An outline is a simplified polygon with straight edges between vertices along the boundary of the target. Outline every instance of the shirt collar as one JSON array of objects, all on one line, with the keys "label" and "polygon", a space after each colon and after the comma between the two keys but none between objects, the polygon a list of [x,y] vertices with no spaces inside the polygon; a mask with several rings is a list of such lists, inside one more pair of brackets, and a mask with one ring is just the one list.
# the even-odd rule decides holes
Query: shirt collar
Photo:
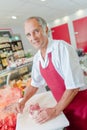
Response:
[{"label": "shirt collar", "polygon": [[49,42],[48,44],[46,53],[48,54],[48,53],[52,52],[53,49],[52,44],[53,39],[49,39],[48,43]]},{"label": "shirt collar", "polygon": [[[48,40],[48,44],[47,48],[46,55],[49,53],[53,51],[52,43],[53,39],[49,38]],[[42,59],[41,56],[40,50],[38,50],[38,55],[40,59]]]}]

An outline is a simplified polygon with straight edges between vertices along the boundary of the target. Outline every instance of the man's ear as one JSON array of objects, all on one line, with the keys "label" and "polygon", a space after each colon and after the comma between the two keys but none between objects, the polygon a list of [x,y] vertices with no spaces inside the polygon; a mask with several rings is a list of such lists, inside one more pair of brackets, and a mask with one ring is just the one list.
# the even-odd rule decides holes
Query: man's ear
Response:
[{"label": "man's ear", "polygon": [[46,34],[48,34],[48,27],[46,25]]}]

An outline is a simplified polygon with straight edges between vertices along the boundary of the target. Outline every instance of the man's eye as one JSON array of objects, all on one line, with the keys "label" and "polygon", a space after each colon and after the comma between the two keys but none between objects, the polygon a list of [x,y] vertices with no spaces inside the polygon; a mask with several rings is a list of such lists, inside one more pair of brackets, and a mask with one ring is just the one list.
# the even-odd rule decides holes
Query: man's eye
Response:
[{"label": "man's eye", "polygon": [[39,32],[38,28],[37,30],[36,28],[35,32]]},{"label": "man's eye", "polygon": [[31,36],[29,35],[31,34],[26,34],[27,37]]}]

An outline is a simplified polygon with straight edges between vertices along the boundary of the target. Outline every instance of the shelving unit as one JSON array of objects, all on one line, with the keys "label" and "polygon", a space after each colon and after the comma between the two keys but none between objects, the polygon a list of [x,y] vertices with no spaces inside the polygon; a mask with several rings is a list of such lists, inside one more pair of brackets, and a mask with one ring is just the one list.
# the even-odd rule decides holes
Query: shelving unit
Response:
[{"label": "shelving unit", "polygon": [[5,68],[6,68],[7,64],[8,66],[8,60],[7,59],[9,52],[12,56],[12,52],[10,42],[3,42],[5,43],[0,43],[0,63],[1,69],[0,70],[1,70]]},{"label": "shelving unit", "polygon": [[23,46],[22,41],[18,40],[20,41],[15,41],[11,42],[11,47],[14,54],[14,58],[15,60],[19,58],[23,58],[24,56],[24,50]]},{"label": "shelving unit", "polygon": [[7,42],[0,43],[0,71],[4,69],[8,66],[8,61],[11,60],[12,62],[19,58],[23,58],[24,56],[24,49],[22,43],[22,41],[20,40],[17,41]]}]

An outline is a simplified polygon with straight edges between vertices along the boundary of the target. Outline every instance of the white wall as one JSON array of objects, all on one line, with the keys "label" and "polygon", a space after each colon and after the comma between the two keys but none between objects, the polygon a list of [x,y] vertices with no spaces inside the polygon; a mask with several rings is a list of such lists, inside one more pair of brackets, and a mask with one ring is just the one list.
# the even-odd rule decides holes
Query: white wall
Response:
[{"label": "white wall", "polygon": [[[86,9],[82,11],[81,10],[77,12],[76,13],[69,16],[66,16],[60,19],[56,19],[56,21],[53,21],[49,23],[48,24],[50,28],[56,26],[66,23],[68,23],[69,30],[71,42],[71,43],[76,49],[76,43],[75,38],[74,34],[75,35],[72,23],[72,21],[83,17],[87,16],[87,9]],[[30,44],[26,38],[25,34],[24,33],[24,29],[23,25],[19,25],[21,26],[16,27],[18,26],[12,27],[11,27],[14,34],[20,34],[22,39],[23,44],[25,52],[29,51],[33,53],[33,54],[37,52],[36,51]]]},{"label": "white wall", "polygon": [[83,17],[87,16],[87,9],[83,10],[80,10],[76,12],[76,13],[69,16],[66,16],[60,19],[56,19],[56,20],[49,23],[50,28],[53,27],[66,23],[68,23],[69,31],[71,42],[71,43],[75,49],[76,47],[76,45],[75,34],[72,21]]}]

